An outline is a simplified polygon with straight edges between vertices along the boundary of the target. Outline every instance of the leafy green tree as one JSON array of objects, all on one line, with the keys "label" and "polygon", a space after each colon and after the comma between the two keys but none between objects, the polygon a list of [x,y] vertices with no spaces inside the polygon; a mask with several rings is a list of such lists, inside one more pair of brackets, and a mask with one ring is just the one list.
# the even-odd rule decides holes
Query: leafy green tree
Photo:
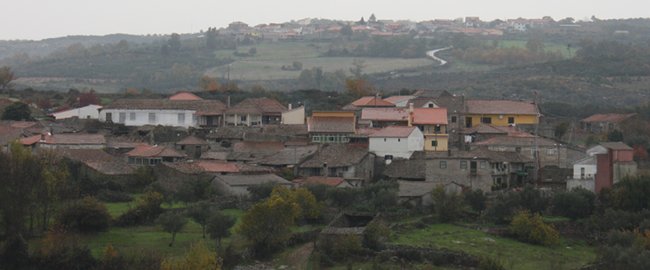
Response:
[{"label": "leafy green tree", "polygon": [[569,126],[569,123],[567,122],[563,122],[556,125],[555,124],[554,130],[554,134],[555,138],[560,139],[565,135],[568,130]]},{"label": "leafy green tree", "polygon": [[573,219],[584,218],[590,216],[594,210],[595,193],[582,188],[578,188],[567,192],[562,192],[554,195],[552,202],[552,207],[553,213]]},{"label": "leafy green tree", "polygon": [[206,236],[206,227],[208,223],[209,218],[215,212],[219,210],[215,206],[206,201],[202,201],[191,206],[187,209],[187,215],[194,221],[201,226],[202,230],[202,235],[204,239]]},{"label": "leafy green tree", "polygon": [[69,205],[60,212],[55,222],[67,230],[77,232],[88,233],[105,231],[108,229],[111,218],[105,205],[102,203],[91,197],[86,197],[82,199],[74,202]]},{"label": "leafy green tree", "polygon": [[161,226],[164,231],[172,234],[172,239],[170,243],[169,242],[169,247],[172,247],[177,233],[180,232],[187,223],[187,219],[179,213],[173,211],[169,211],[160,215],[156,220],[156,223]]},{"label": "leafy green tree", "polygon": [[11,84],[12,81],[15,80],[15,76],[13,71],[12,71],[10,67],[6,66],[2,66],[4,67],[0,67],[0,88],[4,90],[8,88]]},{"label": "leafy green tree", "polygon": [[222,268],[218,258],[210,251],[205,242],[202,241],[192,245],[190,249],[182,258],[178,259],[171,257],[164,260],[161,264],[161,270],[195,270],[202,269],[219,270]]},{"label": "leafy green tree", "polygon": [[299,206],[290,200],[276,194],[263,201],[252,206],[243,216],[237,231],[252,243],[254,249],[257,255],[261,256],[268,255],[269,252],[284,244],[289,238],[291,234],[290,228],[295,225],[295,219],[299,216],[300,212]]},{"label": "leafy green tree", "polygon": [[486,202],[487,198],[483,191],[479,189],[477,189],[473,190],[467,191],[462,194],[465,202],[468,205],[475,211],[479,212],[480,214],[486,207]]},{"label": "leafy green tree", "polygon": [[607,135],[607,137],[608,141],[613,142],[622,142],[624,138],[623,134],[621,131],[617,130],[611,130]]},{"label": "leafy green tree", "polygon": [[230,236],[230,229],[232,228],[236,221],[234,217],[226,215],[219,211],[217,211],[212,213],[207,222],[207,231],[212,239],[216,240],[217,247],[221,247],[221,240],[225,237]]},{"label": "leafy green tree", "polygon": [[15,121],[28,120],[32,119],[31,114],[31,112],[28,105],[24,103],[20,102],[14,102],[14,103],[6,107],[3,112],[2,116],[2,120],[13,120]]},{"label": "leafy green tree", "polygon": [[518,238],[523,241],[546,246],[558,245],[559,241],[559,233],[554,227],[543,222],[542,217],[538,214],[531,214],[527,211],[521,211],[514,216],[510,226],[511,232]]},{"label": "leafy green tree", "polygon": [[435,188],[432,192],[433,204],[433,211],[441,222],[452,222],[456,220],[460,217],[463,205],[463,199],[459,194],[455,193],[450,193],[446,192],[442,186],[440,186]]}]

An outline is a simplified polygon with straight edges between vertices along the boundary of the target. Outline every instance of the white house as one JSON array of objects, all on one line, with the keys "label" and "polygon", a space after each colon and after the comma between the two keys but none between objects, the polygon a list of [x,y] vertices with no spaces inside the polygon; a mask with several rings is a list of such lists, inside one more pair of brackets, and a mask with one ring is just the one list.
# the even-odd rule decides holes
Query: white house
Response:
[{"label": "white house", "polygon": [[401,158],[408,159],[416,151],[422,151],[424,147],[424,135],[417,127],[399,126],[388,126],[370,135],[369,136],[369,151],[374,153],[378,156],[393,158]]},{"label": "white house", "polygon": [[287,125],[304,125],[305,123],[305,107],[303,106],[293,109],[292,108],[291,104],[289,104],[288,110],[284,112],[282,112],[281,119],[281,123]]},{"label": "white house", "polygon": [[595,192],[595,178],[597,171],[597,163],[595,155],[600,154],[607,153],[608,149],[601,145],[597,145],[586,150],[588,156],[575,162],[573,165],[573,177],[567,181],[567,190],[579,187]]},{"label": "white house", "polygon": [[58,112],[50,114],[57,120],[71,118],[76,117],[80,119],[99,119],[99,110],[103,107],[99,105],[94,105],[92,104],[82,107]]},{"label": "white house", "polygon": [[222,121],[222,116],[226,106],[221,102],[217,100],[180,100],[158,99],[120,99],[104,107],[99,114],[99,120],[105,122],[121,123],[127,126],[162,125],[188,128],[189,127],[208,127],[219,126]]}]

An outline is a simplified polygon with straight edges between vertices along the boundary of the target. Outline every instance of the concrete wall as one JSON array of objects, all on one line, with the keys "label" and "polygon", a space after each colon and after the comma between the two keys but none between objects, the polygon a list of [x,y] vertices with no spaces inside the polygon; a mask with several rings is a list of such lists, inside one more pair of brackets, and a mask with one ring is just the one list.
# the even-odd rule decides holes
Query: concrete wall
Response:
[{"label": "concrete wall", "polygon": [[401,158],[408,159],[412,155],[414,151],[421,151],[424,146],[424,139],[419,129],[415,129],[408,138],[369,138],[369,151],[374,153],[378,156],[383,157],[387,155],[391,155],[396,158]]},{"label": "concrete wall", "polygon": [[[481,159],[459,159],[451,158],[447,159],[443,158],[438,158],[425,161],[425,168],[426,172],[425,176],[425,180],[434,182],[438,185],[442,185],[449,189],[459,189],[451,182],[475,189],[480,189],[486,192],[490,191],[493,184],[492,176],[491,175],[492,169],[490,164],[487,160]],[[476,162],[476,174],[472,175],[470,170],[471,166],[471,162]],[[441,162],[446,162],[446,169],[445,166],[441,166]],[[461,163],[465,162],[463,163],[467,165],[461,168]]]},{"label": "concrete wall", "polygon": [[[597,170],[597,166],[595,165],[587,165],[575,164],[573,168],[573,179],[591,179],[593,180],[596,174]],[[584,175],[583,177],[582,170],[583,168],[584,170]]]},{"label": "concrete wall", "polygon": [[575,188],[583,188],[592,192],[595,192],[595,183],[594,179],[568,179],[566,185],[566,190],[569,191]]},{"label": "concrete wall", "polygon": [[56,120],[64,119],[69,118],[76,117],[80,119],[99,119],[99,109],[102,107],[98,105],[89,105],[84,107],[83,107],[55,113],[52,114]]},{"label": "concrete wall", "polygon": [[282,113],[282,118],[281,123],[289,125],[294,124],[301,125],[305,124],[305,107],[303,106],[298,108],[285,112]]},{"label": "concrete wall", "polygon": [[[115,109],[105,109],[100,112],[99,120],[103,122],[107,122],[107,114],[111,114],[112,119],[110,120],[115,123],[121,123],[127,126],[161,125],[165,126],[186,127],[197,127],[197,122],[194,116],[195,111],[189,110],[137,110]],[[150,112],[156,115],[154,121],[149,121],[149,116]]]}]

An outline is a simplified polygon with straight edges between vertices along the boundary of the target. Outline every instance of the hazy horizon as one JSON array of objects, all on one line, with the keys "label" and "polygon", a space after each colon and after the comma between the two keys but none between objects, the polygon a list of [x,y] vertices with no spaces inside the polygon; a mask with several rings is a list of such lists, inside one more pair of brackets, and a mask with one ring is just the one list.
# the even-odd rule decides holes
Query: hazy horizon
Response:
[{"label": "hazy horizon", "polygon": [[219,3],[211,1],[191,0],[180,2],[146,0],[132,1],[120,0],[99,2],[79,0],[40,1],[36,0],[23,0],[6,3],[7,11],[0,19],[0,23],[5,26],[0,33],[0,40],[36,40],[74,35],[132,34],[136,35],[182,33],[194,33],[212,27],[224,27],[234,21],[241,21],[253,25],[264,23],[278,23],[307,18],[320,18],[340,20],[358,20],[362,17],[367,18],[374,13],[378,19],[407,20],[420,21],[434,19],[451,19],[469,16],[477,16],[484,20],[516,18],[540,18],[544,16],[550,16],[557,20],[568,17],[578,20],[589,19],[592,15],[601,19],[646,18],[650,16],[647,12],[650,3],[640,3],[634,0],[607,1],[603,0],[590,1],[586,0],[565,1],[555,0],[542,1],[522,0],[502,0],[490,1],[466,0],[443,3],[413,0],[399,1],[400,5],[397,9],[394,1],[383,0],[367,1],[351,1],[335,0],[324,2],[289,0]]}]

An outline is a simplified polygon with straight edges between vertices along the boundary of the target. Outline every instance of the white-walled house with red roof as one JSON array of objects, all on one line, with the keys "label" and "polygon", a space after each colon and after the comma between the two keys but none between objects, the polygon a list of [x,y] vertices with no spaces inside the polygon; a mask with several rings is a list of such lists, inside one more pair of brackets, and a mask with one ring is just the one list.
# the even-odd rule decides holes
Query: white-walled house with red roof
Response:
[{"label": "white-walled house with red roof", "polygon": [[416,151],[422,151],[424,147],[424,135],[417,127],[411,126],[388,126],[370,135],[369,136],[369,151],[379,156],[384,157],[387,159],[398,158],[408,159]]}]

